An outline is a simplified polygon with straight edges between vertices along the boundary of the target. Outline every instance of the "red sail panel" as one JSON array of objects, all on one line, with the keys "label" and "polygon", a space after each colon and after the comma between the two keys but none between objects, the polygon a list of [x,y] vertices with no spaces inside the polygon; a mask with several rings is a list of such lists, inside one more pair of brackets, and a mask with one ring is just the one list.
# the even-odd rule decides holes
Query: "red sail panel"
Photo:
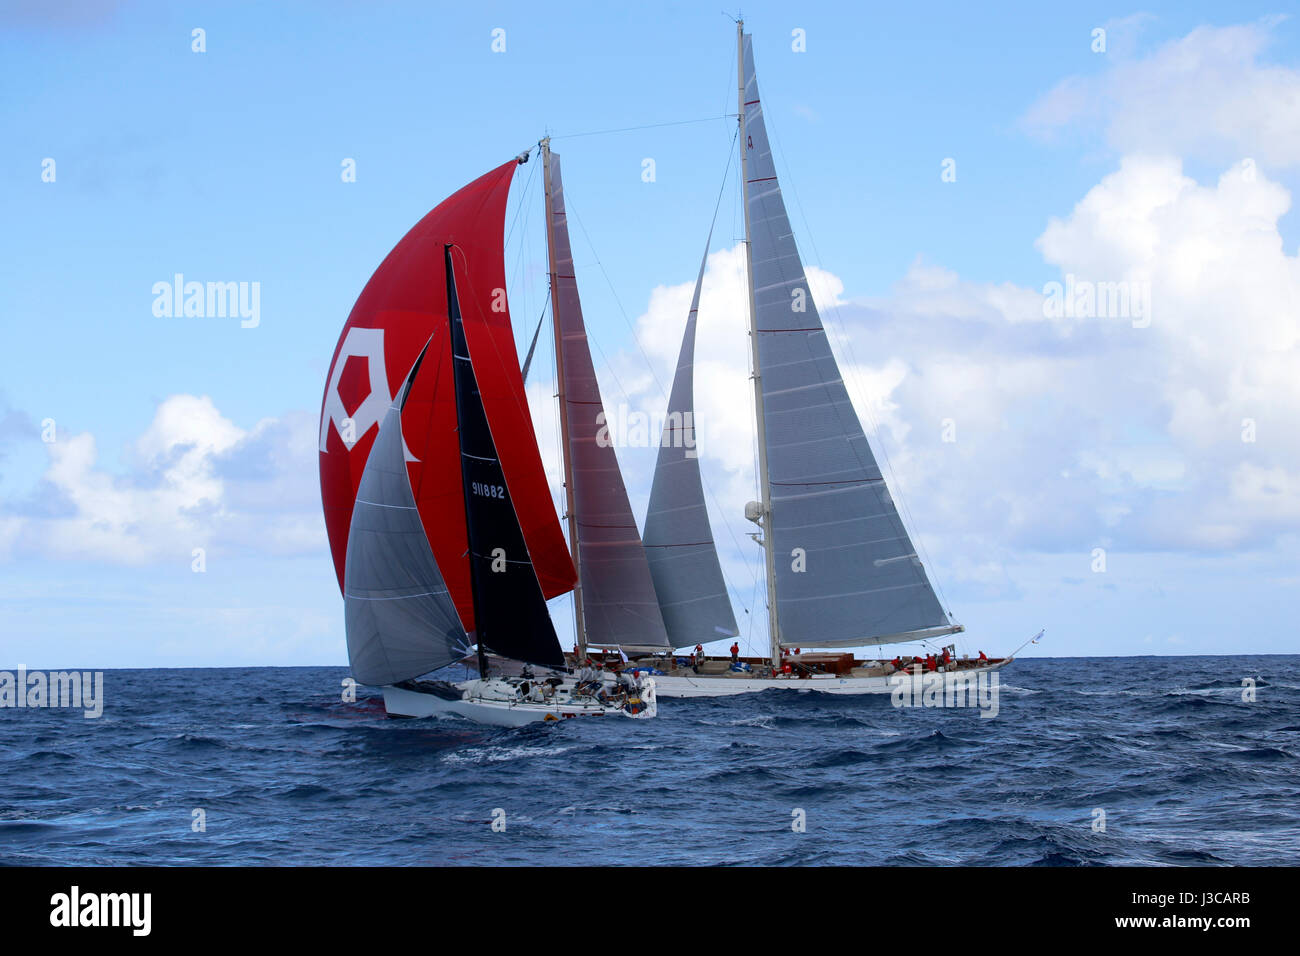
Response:
[{"label": "red sail panel", "polygon": [[341,588],[353,502],[379,422],[422,348],[429,343],[425,366],[402,414],[406,457],[423,527],[467,631],[474,628],[456,422],[443,257],[444,243],[454,243],[464,254],[463,274],[458,274],[465,331],[473,353],[487,415],[543,593],[549,598],[571,591],[576,575],[551,497],[529,413],[506,300],[503,240],[506,203],[516,163],[513,159],[454,193],[416,224],[391,251],[363,289],[339,337],[327,379],[320,420],[320,473],[324,514],[333,558]]}]

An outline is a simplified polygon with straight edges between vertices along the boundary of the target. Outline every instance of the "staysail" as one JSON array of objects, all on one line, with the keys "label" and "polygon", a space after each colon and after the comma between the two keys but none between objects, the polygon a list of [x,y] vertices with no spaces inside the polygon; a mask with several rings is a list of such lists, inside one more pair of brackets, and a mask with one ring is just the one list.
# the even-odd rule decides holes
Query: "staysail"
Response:
[{"label": "staysail", "polygon": [[848,394],[815,305],[791,230],[765,128],[749,34],[743,34],[744,122],[747,167],[746,190],[758,359],[771,501],[764,529],[774,553],[780,643],[789,646],[869,645],[960,630],[945,614],[896,509]]},{"label": "staysail", "polygon": [[552,306],[558,341],[557,358],[572,480],[573,518],[571,525],[575,533],[581,609],[588,644],[640,649],[662,649],[670,646],[647,561],[612,444],[587,339],[573,265],[558,154],[545,150],[552,244]]},{"label": "staysail", "polygon": [[420,520],[404,459],[401,408],[421,364],[418,358],[379,426],[363,472],[351,514],[347,546],[344,587],[346,637],[351,671],[357,682],[374,685],[390,684],[416,677],[460,659],[470,650],[457,611],[436,563]]},{"label": "staysail", "polygon": [[331,362],[321,411],[319,449],[322,502],[339,585],[346,587],[346,557],[354,502],[381,420],[417,355],[429,344],[423,372],[413,384],[403,412],[404,451],[421,523],[466,630],[474,629],[459,456],[454,442],[455,408],[447,307],[441,280],[444,242],[454,242],[468,259],[461,289],[465,333],[476,358],[477,379],[543,593],[552,598],[572,589],[576,575],[551,498],[523,388],[505,294],[503,238],[506,201],[516,163],[513,159],[459,190],[422,219],[387,256],[363,289],[342,331]]},{"label": "staysail", "polygon": [[706,507],[695,438],[693,382],[697,317],[711,233],[695,286],[672,387],[649,500],[643,540],[657,598],[672,647],[681,648],[739,634],[720,565]]},{"label": "staysail", "polygon": [[557,668],[566,666],[529,553],[483,405],[459,307],[453,258],[462,259],[460,252],[449,244],[445,250],[447,300],[449,310],[459,448],[476,626],[476,640],[484,647],[512,659]]}]

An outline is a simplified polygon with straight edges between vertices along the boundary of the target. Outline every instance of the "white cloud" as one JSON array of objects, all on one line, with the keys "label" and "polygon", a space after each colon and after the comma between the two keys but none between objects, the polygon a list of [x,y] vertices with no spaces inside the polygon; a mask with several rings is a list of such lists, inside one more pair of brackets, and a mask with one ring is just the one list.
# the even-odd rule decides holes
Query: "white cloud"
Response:
[{"label": "white cloud", "polygon": [[30,555],[136,565],[160,561],[190,562],[192,549],[254,550],[263,554],[299,553],[322,549],[325,542],[314,478],[316,467],[314,417],[302,412],[263,421],[246,431],[223,416],[207,396],[171,395],[158,406],[153,420],[127,450],[128,474],[115,474],[101,468],[95,436],[88,432],[64,436],[46,446],[50,462],[37,489],[25,505],[11,510],[0,524],[0,555],[13,558]]},{"label": "white cloud", "polygon": [[[841,279],[822,274],[818,302],[856,406],[879,457],[887,457],[920,534],[971,586],[996,591],[1011,587],[992,575],[989,555],[1008,549],[1088,550],[1097,545],[1145,550],[1213,550],[1263,546],[1300,526],[1300,442],[1285,423],[1300,420],[1300,260],[1283,250],[1277,222],[1289,207],[1290,194],[1257,170],[1252,177],[1236,164],[1211,185],[1198,184],[1175,159],[1132,156],[1085,195],[1068,216],[1050,221],[1036,243],[1048,262],[1081,280],[1150,282],[1153,320],[1147,328],[1129,318],[1046,318],[1043,293],[1008,283],[974,283],[918,259],[884,299],[844,301]],[[750,528],[738,516],[753,492],[754,426],[745,329],[742,249],[738,246],[710,255],[701,305],[696,356],[696,407],[703,471],[734,537]],[[694,282],[655,288],[636,328],[664,388],[670,382]],[[651,413],[664,403],[659,388],[648,388],[635,399]],[[1257,441],[1242,442],[1243,419],[1256,420]],[[945,443],[942,430],[950,419],[958,440]],[[732,536],[717,528],[721,548]]]},{"label": "white cloud", "polygon": [[[1046,136],[1071,127],[1101,128],[1110,147],[1123,153],[1159,152],[1184,156],[1201,155],[1221,163],[1250,156],[1265,164],[1288,165],[1300,164],[1300,71],[1267,63],[1262,58],[1279,17],[1254,23],[1220,28],[1204,26],[1165,44],[1143,59],[1131,58],[1128,43],[1110,45],[1107,62],[1114,65],[1097,75],[1068,77],[1031,107],[1023,120],[1030,130]],[[1134,26],[1127,21],[1121,38]]]}]

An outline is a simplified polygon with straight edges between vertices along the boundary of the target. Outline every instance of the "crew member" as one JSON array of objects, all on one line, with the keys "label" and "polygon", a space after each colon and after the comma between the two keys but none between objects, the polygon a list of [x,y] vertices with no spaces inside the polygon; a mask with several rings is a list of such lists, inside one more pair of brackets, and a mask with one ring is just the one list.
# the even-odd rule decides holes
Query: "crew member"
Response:
[{"label": "crew member", "polygon": [[732,663],[734,664],[738,661],[739,649],[738,642],[734,642],[730,649]]}]

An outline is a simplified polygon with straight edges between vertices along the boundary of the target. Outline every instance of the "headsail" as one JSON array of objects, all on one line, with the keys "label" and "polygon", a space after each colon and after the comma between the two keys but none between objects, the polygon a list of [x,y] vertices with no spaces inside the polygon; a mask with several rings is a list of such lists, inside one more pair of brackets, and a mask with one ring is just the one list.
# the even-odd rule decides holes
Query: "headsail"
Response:
[{"label": "headsail", "polygon": [[339,585],[345,586],[345,564],[353,506],[380,421],[420,351],[433,339],[402,414],[406,458],[422,525],[466,630],[474,628],[459,462],[454,440],[455,414],[446,302],[441,281],[444,242],[453,242],[467,254],[468,265],[461,288],[466,336],[475,353],[477,377],[543,592],[551,598],[571,590],[576,576],[551,498],[523,388],[505,294],[503,238],[506,201],[516,162],[512,160],[459,190],[422,219],[391,251],[363,289],[342,331],[331,363],[322,404],[319,447],[322,502]]},{"label": "headsail", "polygon": [[469,649],[457,611],[436,563],[421,523],[404,459],[400,408],[421,365],[418,359],[383,418],[366,463],[350,518],[344,587],[346,635],[352,674],[361,684],[384,685],[409,679],[459,660]]},{"label": "headsail", "polygon": [[693,375],[697,315],[711,236],[710,232],[691,302],[670,397],[650,495],[643,539],[657,597],[672,646],[681,648],[739,634],[720,565],[706,507],[696,445],[694,424]]},{"label": "headsail", "polygon": [[461,316],[453,264],[453,247],[449,245],[445,251],[446,284],[453,358],[456,411],[477,640],[483,646],[505,657],[560,669],[565,663],[529,554],[481,398]]},{"label": "headsail", "polygon": [[553,259],[552,309],[560,344],[556,360],[563,378],[561,385],[572,475],[580,597],[588,644],[659,650],[670,646],[645,554],[604,418],[604,409],[589,348],[573,266],[558,154],[546,151],[549,178]]},{"label": "headsail", "polygon": [[761,382],[771,506],[765,529],[775,554],[777,607],[782,645],[859,646],[959,630],[944,613],[894,505],[847,392],[811,293],[791,230],[767,136],[755,73],[750,34],[743,34],[744,117],[748,168],[746,190],[752,263],[754,314]]}]

